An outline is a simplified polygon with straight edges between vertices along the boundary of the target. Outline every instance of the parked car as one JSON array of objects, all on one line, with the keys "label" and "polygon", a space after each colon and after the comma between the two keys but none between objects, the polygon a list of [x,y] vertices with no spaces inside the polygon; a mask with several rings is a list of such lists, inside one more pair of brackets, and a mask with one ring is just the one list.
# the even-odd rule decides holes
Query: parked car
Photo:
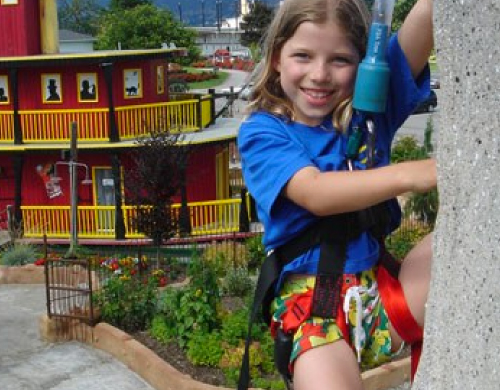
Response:
[{"label": "parked car", "polygon": [[413,112],[413,114],[423,113],[432,111],[436,108],[437,104],[437,97],[436,93],[432,90],[431,89],[429,96],[417,106]]},{"label": "parked car", "polygon": [[439,89],[440,87],[440,80],[436,78],[431,78],[430,83],[431,90],[432,89]]}]

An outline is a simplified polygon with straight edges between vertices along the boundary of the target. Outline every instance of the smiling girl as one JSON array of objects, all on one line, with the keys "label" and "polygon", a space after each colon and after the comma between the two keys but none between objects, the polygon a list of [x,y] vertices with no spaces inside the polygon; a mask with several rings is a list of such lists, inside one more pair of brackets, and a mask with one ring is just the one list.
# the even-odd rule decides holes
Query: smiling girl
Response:
[{"label": "smiling girl", "polygon": [[[248,116],[241,126],[238,139],[245,182],[256,201],[258,216],[264,227],[263,241],[267,251],[274,253],[281,270],[271,307],[271,330],[274,336],[291,340],[291,352],[287,352],[287,372],[280,371],[293,385],[295,390],[315,389],[362,389],[360,367],[371,367],[386,362],[401,348],[403,341],[414,345],[417,364],[430,275],[431,237],[426,237],[401,264],[392,262],[383,245],[383,238],[400,225],[401,213],[395,197],[409,191],[425,192],[434,188],[437,182],[435,161],[431,159],[390,165],[390,147],[395,133],[416,106],[430,92],[427,62],[432,46],[432,0],[419,0],[406,19],[400,31],[389,39],[386,55],[391,73],[386,112],[374,115],[376,142],[371,146],[365,133],[353,162],[349,165],[348,145],[358,123],[358,113],[352,109],[352,96],[359,63],[365,56],[370,14],[362,0],[285,0],[275,16],[267,34],[262,70],[256,79]],[[367,151],[375,157],[367,167]]]}]

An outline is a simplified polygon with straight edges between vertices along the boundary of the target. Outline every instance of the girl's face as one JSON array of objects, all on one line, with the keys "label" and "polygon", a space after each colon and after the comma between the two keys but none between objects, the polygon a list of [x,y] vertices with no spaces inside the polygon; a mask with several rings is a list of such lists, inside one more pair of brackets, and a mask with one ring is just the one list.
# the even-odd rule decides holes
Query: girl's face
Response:
[{"label": "girl's face", "polygon": [[335,23],[317,24],[310,22],[300,24],[295,33],[284,45],[281,51],[274,61],[274,68],[280,75],[280,80],[283,91],[293,106],[296,121],[311,126],[315,126],[321,124],[325,117],[331,113],[339,103],[352,95],[357,68],[360,58],[355,46],[349,41],[344,33]]}]

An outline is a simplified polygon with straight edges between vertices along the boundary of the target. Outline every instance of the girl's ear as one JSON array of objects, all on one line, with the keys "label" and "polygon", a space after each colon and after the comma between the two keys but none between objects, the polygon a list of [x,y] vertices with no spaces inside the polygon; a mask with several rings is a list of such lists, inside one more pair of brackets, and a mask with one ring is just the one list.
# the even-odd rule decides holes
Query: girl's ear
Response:
[{"label": "girl's ear", "polygon": [[281,70],[280,55],[279,53],[275,53],[272,58],[272,66],[275,71],[279,73],[280,73]]}]

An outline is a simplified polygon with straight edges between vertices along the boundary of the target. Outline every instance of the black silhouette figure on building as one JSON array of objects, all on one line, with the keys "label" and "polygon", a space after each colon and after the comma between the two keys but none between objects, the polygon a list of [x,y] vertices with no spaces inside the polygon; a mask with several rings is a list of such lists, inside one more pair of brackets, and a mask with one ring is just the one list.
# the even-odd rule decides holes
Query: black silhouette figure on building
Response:
[{"label": "black silhouette figure on building", "polygon": [[49,95],[46,100],[49,101],[59,101],[61,100],[60,96],[57,91],[56,79],[49,79],[49,83],[47,87],[48,91],[49,91]]},{"label": "black silhouette figure on building", "polygon": [[0,87],[0,102],[4,102],[8,101],[8,98],[5,94],[5,92],[4,88]]},{"label": "black silhouette figure on building", "polygon": [[83,80],[81,84],[80,96],[80,100],[95,100],[96,98],[95,89],[95,85],[90,86],[90,84],[88,80]]}]

